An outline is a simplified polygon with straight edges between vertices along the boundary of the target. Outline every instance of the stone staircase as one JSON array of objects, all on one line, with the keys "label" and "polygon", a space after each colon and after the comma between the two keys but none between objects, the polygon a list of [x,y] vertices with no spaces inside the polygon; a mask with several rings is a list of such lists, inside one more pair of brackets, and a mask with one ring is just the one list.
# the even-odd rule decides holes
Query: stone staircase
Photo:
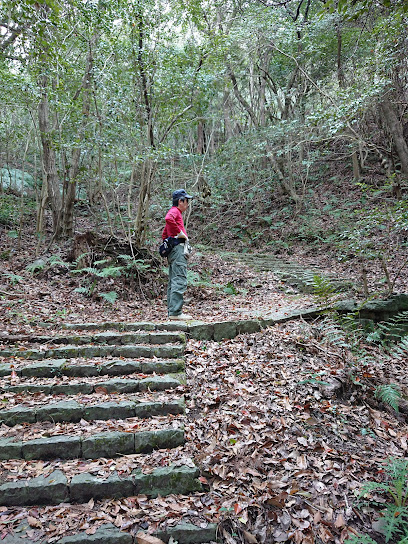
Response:
[{"label": "stone staircase", "polygon": [[[120,525],[104,524],[93,533],[76,529],[59,539],[47,540],[47,530],[33,538],[33,526],[24,521],[24,515],[32,506],[36,509],[50,505],[61,505],[61,512],[73,505],[89,508],[89,501],[141,497],[146,500],[171,496],[176,504],[179,497],[204,495],[198,469],[185,450],[184,370],[185,324],[170,323],[161,325],[149,323],[86,324],[63,325],[59,331],[49,329],[42,335],[2,336],[0,356],[0,394],[4,407],[0,409],[0,517],[16,511],[22,520],[17,532],[5,532],[0,537],[7,544],[31,541],[70,544],[97,542],[101,544],[139,542],[136,533],[150,528],[139,527],[136,520],[123,530]],[[195,516],[199,523],[191,523],[191,516],[165,517],[154,530],[156,536],[165,542],[194,543],[216,541],[216,525],[209,523],[204,511]]]},{"label": "stone staircase", "polygon": [[240,253],[241,254],[227,254],[230,258],[243,263],[261,272],[269,271],[274,273],[276,277],[294,287],[304,293],[315,293],[315,277],[317,276],[329,282],[333,289],[337,292],[346,292],[352,290],[354,285],[350,279],[340,278],[334,275],[323,274],[318,268],[312,267],[307,268],[295,262],[285,261],[272,255],[266,254]]}]

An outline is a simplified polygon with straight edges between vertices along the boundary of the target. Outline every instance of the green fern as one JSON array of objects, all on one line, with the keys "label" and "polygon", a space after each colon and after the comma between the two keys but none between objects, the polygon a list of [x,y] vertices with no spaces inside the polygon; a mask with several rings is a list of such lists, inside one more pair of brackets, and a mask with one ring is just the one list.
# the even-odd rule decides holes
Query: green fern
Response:
[{"label": "green fern", "polygon": [[73,270],[72,273],[76,274],[85,273],[92,274],[97,276],[99,272],[99,270],[95,268],[91,267],[84,267],[84,268]]},{"label": "green fern", "polygon": [[17,275],[13,273],[5,272],[3,272],[3,274],[13,286],[25,280],[24,279],[22,276]]},{"label": "green fern", "polygon": [[397,413],[399,409],[399,401],[401,398],[401,393],[399,387],[395,384],[384,384],[386,385],[381,385],[377,387],[374,394],[377,399],[386,404],[390,405]]},{"label": "green fern", "polygon": [[313,274],[313,283],[314,291],[317,296],[325,301],[336,291],[335,287],[332,283],[330,279],[324,277],[317,274]]},{"label": "green fern", "polygon": [[76,292],[82,294],[88,295],[90,294],[89,287],[79,287],[75,289],[74,288],[74,292]]},{"label": "green fern", "polygon": [[101,260],[95,261],[94,260],[93,265],[96,266],[97,266],[108,263],[109,262],[111,262],[111,259],[106,258]]},{"label": "green fern", "polygon": [[119,277],[121,276],[123,271],[123,267],[121,266],[109,266],[111,267],[106,267],[96,272],[96,276],[101,277],[99,278],[114,277]]},{"label": "green fern", "polygon": [[353,535],[352,537],[348,538],[345,542],[345,544],[377,544],[377,542],[367,535]]},{"label": "green fern", "polygon": [[108,302],[113,305],[115,302],[117,298],[117,294],[115,291],[111,291],[107,293],[104,293],[100,292],[97,294]]},{"label": "green fern", "polygon": [[[384,536],[386,543],[391,542],[397,544],[406,544],[408,535],[408,461],[391,457],[385,464],[385,471],[388,482],[367,482],[360,491],[359,496],[365,499],[364,504],[372,504],[383,507],[383,502],[374,500],[371,494],[374,490],[377,494],[382,494],[392,501],[386,504],[381,513],[381,532]],[[345,544],[370,543],[371,541],[367,535],[360,535],[348,539]]]},{"label": "green fern", "polygon": [[403,338],[408,334],[408,311],[400,312],[391,318],[385,321],[378,323],[378,328],[382,336],[381,340],[383,344],[389,344],[390,342],[394,342],[399,341]]},{"label": "green fern", "polygon": [[26,270],[31,273],[34,274],[44,270],[46,263],[46,261],[41,259],[37,259],[37,260],[32,263],[31,263],[26,266]]},{"label": "green fern", "polygon": [[70,267],[70,263],[65,262],[59,255],[52,255],[48,260],[47,265],[51,267],[55,265],[60,265],[65,267],[69,269]]},{"label": "green fern", "polygon": [[406,336],[406,337],[402,339],[400,343],[394,348],[390,354],[391,357],[399,360],[403,358],[407,358],[408,356],[408,336]]}]

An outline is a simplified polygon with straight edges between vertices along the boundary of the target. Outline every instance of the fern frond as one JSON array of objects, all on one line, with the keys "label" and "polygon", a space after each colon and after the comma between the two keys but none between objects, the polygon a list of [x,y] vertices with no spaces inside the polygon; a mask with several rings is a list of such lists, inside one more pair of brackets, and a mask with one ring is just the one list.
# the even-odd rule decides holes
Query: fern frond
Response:
[{"label": "fern frond", "polygon": [[102,278],[109,277],[119,277],[121,276],[123,271],[123,267],[121,266],[110,266],[112,267],[107,267],[97,271],[96,274],[97,276]]},{"label": "fern frond", "polygon": [[405,336],[400,342],[393,350],[390,354],[390,356],[396,359],[408,358],[408,336]]},{"label": "fern frond", "polygon": [[108,302],[113,305],[115,302],[117,298],[117,294],[115,291],[111,291],[107,293],[98,293],[99,297],[100,296]]},{"label": "fern frond", "polygon": [[89,288],[85,287],[79,287],[75,289],[74,292],[78,292],[77,293],[89,295]]},{"label": "fern frond", "polygon": [[87,267],[79,269],[75,270],[72,270],[72,273],[76,274],[81,273],[87,273],[96,275],[100,272],[98,269],[91,267]]},{"label": "fern frond", "polygon": [[381,385],[377,387],[374,394],[377,399],[386,404],[390,405],[397,413],[399,408],[399,401],[401,398],[401,393],[399,387],[395,384],[384,384],[386,385]]},{"label": "fern frond", "polygon": [[407,514],[407,509],[399,507],[394,504],[392,504],[387,506],[386,510],[383,512],[384,516],[382,519],[384,523],[383,529],[383,533],[385,537],[385,540],[387,543],[391,541],[394,543],[395,533],[400,532],[401,528],[408,529],[408,525],[406,520]]},{"label": "fern frond", "polygon": [[377,544],[377,542],[367,535],[353,535],[353,536],[347,539],[344,544]]},{"label": "fern frond", "polygon": [[368,482],[363,485],[358,495],[358,497],[365,497],[365,496],[373,491],[381,492],[385,492],[388,493],[390,488],[389,484],[385,483],[377,482]]}]

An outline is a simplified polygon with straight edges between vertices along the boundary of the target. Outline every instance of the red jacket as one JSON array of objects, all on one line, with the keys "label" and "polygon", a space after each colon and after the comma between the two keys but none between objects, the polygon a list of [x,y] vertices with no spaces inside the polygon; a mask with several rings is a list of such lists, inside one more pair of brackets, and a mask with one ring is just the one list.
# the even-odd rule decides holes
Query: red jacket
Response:
[{"label": "red jacket", "polygon": [[187,236],[183,221],[182,214],[178,207],[174,206],[167,213],[165,218],[166,224],[163,231],[162,236],[163,240],[169,237],[175,237],[182,231]]}]

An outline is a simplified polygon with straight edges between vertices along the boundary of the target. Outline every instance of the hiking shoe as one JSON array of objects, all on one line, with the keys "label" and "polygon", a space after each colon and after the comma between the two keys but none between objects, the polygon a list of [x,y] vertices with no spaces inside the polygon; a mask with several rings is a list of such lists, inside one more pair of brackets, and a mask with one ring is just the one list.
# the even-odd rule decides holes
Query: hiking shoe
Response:
[{"label": "hiking shoe", "polygon": [[171,315],[167,318],[170,320],[183,321],[193,320],[193,317],[187,314],[182,313],[178,315]]}]

